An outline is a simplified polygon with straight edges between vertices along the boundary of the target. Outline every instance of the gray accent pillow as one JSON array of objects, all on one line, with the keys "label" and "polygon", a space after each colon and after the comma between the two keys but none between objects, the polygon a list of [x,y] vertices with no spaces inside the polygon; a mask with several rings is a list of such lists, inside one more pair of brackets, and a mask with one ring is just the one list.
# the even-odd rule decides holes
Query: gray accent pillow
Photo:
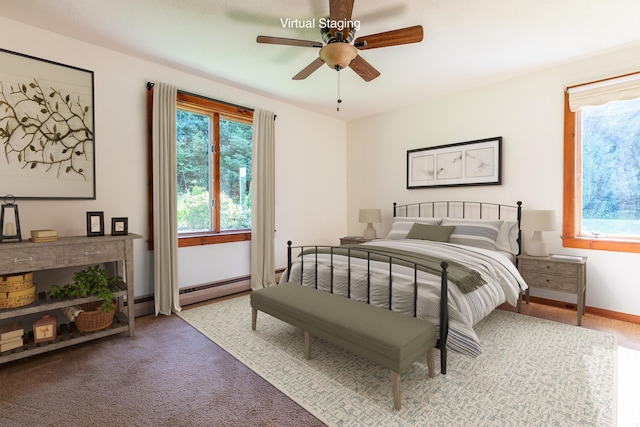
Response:
[{"label": "gray accent pillow", "polygon": [[393,219],[393,223],[391,229],[387,235],[385,239],[404,239],[410,230],[413,224],[417,223],[435,225],[439,225],[442,219],[440,218],[432,218],[410,217],[397,217]]},{"label": "gray accent pillow", "polygon": [[454,230],[455,226],[427,225],[429,224],[414,223],[414,224],[405,238],[408,239],[417,239],[441,242],[449,242],[449,237]]}]

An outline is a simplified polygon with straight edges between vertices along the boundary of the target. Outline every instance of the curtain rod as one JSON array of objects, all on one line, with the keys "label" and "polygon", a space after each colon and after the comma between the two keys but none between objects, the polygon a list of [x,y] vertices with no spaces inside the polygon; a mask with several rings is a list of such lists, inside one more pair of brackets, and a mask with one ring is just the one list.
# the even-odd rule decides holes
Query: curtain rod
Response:
[{"label": "curtain rod", "polygon": [[[247,107],[215,99],[198,94],[196,94],[178,89],[178,92],[186,95],[190,95],[198,97],[209,100],[227,105],[232,107],[241,109],[245,110],[254,111],[254,109],[252,108]],[[153,82],[147,82],[147,90],[151,90],[153,88],[154,84]]]}]

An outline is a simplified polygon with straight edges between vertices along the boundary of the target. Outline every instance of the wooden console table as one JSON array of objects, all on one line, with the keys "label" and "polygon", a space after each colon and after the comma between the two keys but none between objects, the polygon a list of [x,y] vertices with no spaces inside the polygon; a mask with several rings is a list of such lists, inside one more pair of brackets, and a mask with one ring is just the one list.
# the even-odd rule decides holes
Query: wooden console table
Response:
[{"label": "wooden console table", "polygon": [[[122,277],[123,281],[120,285],[120,289],[114,293],[118,302],[118,307],[112,326],[97,332],[81,334],[74,328],[67,327],[64,331],[59,331],[52,342],[37,345],[33,343],[29,328],[25,325],[25,345],[15,350],[0,353],[0,364],[115,334],[127,332],[129,336],[134,336],[134,315],[133,256],[133,239],[141,238],[140,234],[130,234],[122,236],[102,236],[88,237],[84,236],[62,237],[55,241],[36,243],[32,242],[0,243],[0,275],[47,270],[68,267],[82,267],[104,263],[115,263],[116,274]],[[45,292],[40,292],[35,302],[26,306],[12,309],[0,309],[0,323],[6,323],[5,319],[16,321],[25,316],[49,312],[66,307],[98,300],[94,296],[75,299],[50,300]]]}]

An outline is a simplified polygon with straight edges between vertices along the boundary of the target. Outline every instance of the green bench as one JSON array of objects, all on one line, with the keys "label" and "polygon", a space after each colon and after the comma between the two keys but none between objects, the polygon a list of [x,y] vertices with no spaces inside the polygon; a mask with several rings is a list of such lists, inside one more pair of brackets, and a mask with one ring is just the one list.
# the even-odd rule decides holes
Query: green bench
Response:
[{"label": "green bench", "polygon": [[252,309],[252,329],[256,330],[257,312],[261,311],[303,330],[305,338],[305,356],[307,360],[311,358],[311,336],[316,336],[389,369],[391,373],[391,382],[395,409],[401,409],[400,388],[400,373],[426,354],[429,377],[434,378],[434,351],[437,341],[436,327],[428,321],[395,312],[303,285],[292,283],[281,284],[251,292],[250,298]]}]

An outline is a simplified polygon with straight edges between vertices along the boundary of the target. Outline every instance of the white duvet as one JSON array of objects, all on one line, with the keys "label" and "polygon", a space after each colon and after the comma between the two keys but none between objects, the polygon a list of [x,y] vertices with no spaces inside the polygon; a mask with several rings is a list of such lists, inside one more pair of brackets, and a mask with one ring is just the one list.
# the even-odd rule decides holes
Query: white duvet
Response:
[{"label": "white duvet", "polygon": [[[512,261],[499,252],[467,246],[422,240],[409,239],[393,240],[379,239],[360,246],[366,248],[386,247],[436,256],[446,261],[455,261],[479,272],[487,283],[472,292],[462,293],[456,284],[449,281],[449,333],[446,347],[455,352],[476,356],[481,353],[481,343],[472,327],[493,311],[496,307],[505,302],[515,306],[520,294],[527,286]],[[317,278],[319,289],[330,291],[333,285],[333,293],[345,296],[350,292],[350,297],[362,301],[367,301],[367,291],[371,304],[389,308],[389,264],[370,261],[370,279],[367,278],[367,260],[351,257],[318,253],[295,258],[289,271],[285,272],[282,279],[314,286]],[[418,271],[418,292],[417,315],[439,326],[440,276]],[[392,310],[413,315],[414,309],[413,299],[414,279],[414,269],[392,264]],[[304,279],[299,278],[303,269]],[[316,274],[316,259],[318,266]]]}]

